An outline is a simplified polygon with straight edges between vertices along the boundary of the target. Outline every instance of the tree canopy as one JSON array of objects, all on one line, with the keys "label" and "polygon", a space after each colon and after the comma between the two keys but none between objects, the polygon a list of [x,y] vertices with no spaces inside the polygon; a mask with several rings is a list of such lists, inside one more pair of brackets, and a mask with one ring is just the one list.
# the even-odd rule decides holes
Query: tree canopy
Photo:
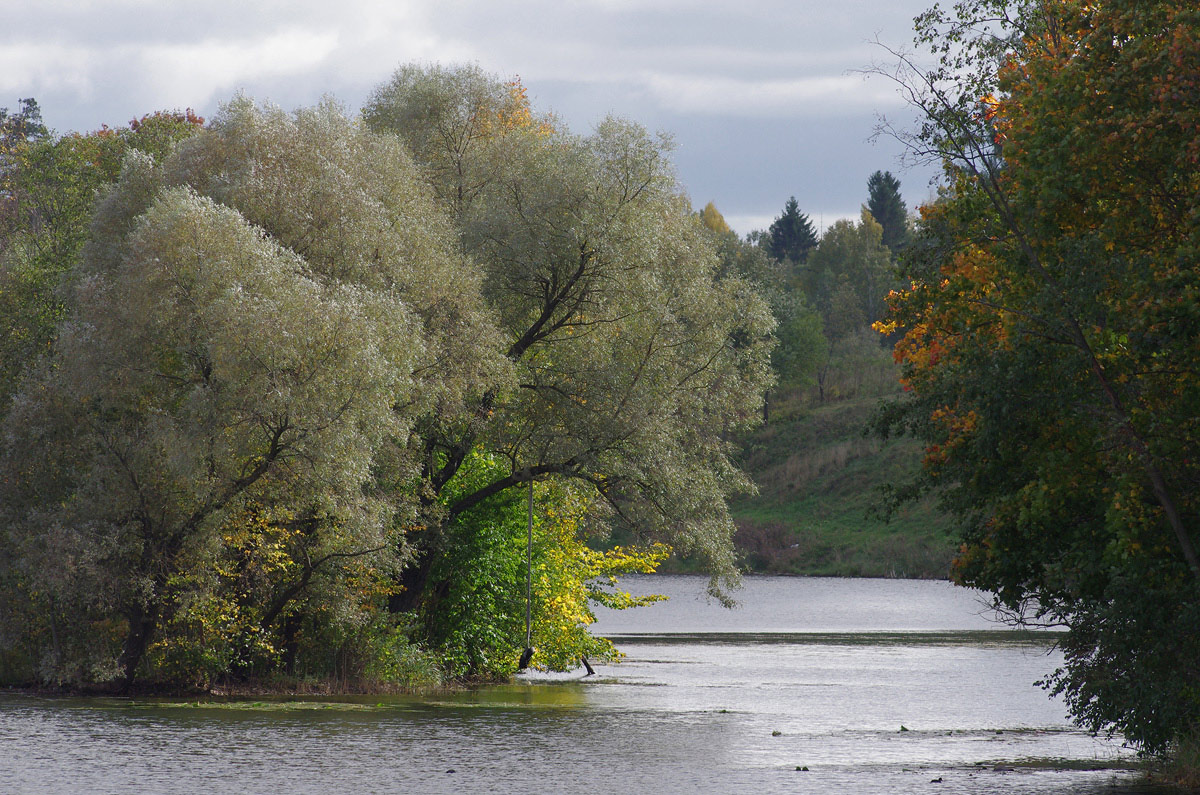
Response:
[{"label": "tree canopy", "polygon": [[896,349],[911,396],[882,415],[882,428],[913,433],[926,443],[923,481],[916,488],[938,487],[961,520],[963,547],[955,567],[960,582],[994,591],[998,602],[1016,611],[1031,604],[1038,617],[1068,626],[1065,667],[1049,679],[1080,721],[1094,730],[1115,730],[1150,751],[1196,741],[1200,569],[1196,554],[1200,396],[1197,290],[1200,286],[1200,183],[1194,102],[1200,61],[1200,11],[1176,2],[970,2],[949,13],[935,9],[919,18],[918,37],[943,55],[939,68],[921,73],[902,63],[900,76],[926,119],[913,151],[945,161],[947,182],[938,201],[925,209],[906,261],[908,287],[893,296],[891,320],[883,329],[905,334]]},{"label": "tree canopy", "polygon": [[[98,210],[82,257],[69,276],[73,296],[51,357],[26,379],[6,417],[4,526],[31,593],[89,612],[115,608],[127,623],[118,667],[129,682],[168,614],[173,578],[187,571],[189,558],[214,544],[233,516],[248,509],[287,514],[305,530],[309,552],[373,553],[384,567],[396,565],[401,546],[393,530],[416,510],[413,489],[395,487],[415,477],[407,441],[422,418],[452,415],[471,390],[493,385],[504,368],[479,301],[478,278],[451,245],[448,228],[399,142],[359,130],[331,104],[291,115],[238,98],[207,129],[161,161],[133,152]],[[75,576],[58,578],[65,560]]]},{"label": "tree canopy", "polygon": [[[499,677],[515,671],[523,642],[538,646],[535,665],[569,667],[582,655],[614,656],[613,645],[588,635],[591,602],[628,606],[641,602],[611,588],[620,572],[652,570],[671,544],[705,561],[718,594],[736,582],[727,497],[752,485],[733,463],[733,431],[756,421],[770,376],[773,318],[753,284],[720,266],[716,240],[679,190],[669,162],[669,140],[613,118],[583,137],[532,111],[519,82],[498,80],[473,68],[405,67],[378,91],[359,122],[331,100],[290,114],[238,96],[204,127],[189,114],[152,114],[122,130],[21,142],[11,163],[24,208],[41,195],[69,208],[46,225],[36,209],[16,217],[3,263],[21,275],[50,228],[55,246],[23,293],[4,292],[6,324],[42,300],[50,305],[4,373],[9,394],[0,453],[0,543],[12,553],[0,561],[0,663],[20,658],[41,682],[133,682],[140,676],[181,683],[304,670],[398,681],[435,659],[445,677]],[[583,538],[628,527],[640,544],[594,552]],[[530,497],[539,513],[525,547]]]},{"label": "tree canopy", "polygon": [[642,537],[662,538],[705,559],[722,578],[733,578],[732,525],[724,500],[750,484],[731,462],[727,431],[755,421],[769,374],[771,315],[751,284],[734,276],[718,277],[714,243],[679,190],[668,159],[669,141],[628,122],[608,118],[589,137],[572,134],[555,119],[534,115],[519,84],[489,77],[472,68],[405,67],[376,91],[363,114],[372,129],[395,132],[407,140],[457,221],[460,244],[484,269],[484,295],[498,316],[519,389],[486,397],[487,424],[432,439],[431,481],[446,483],[468,452],[477,445],[501,455],[511,466],[504,476],[449,506],[452,514],[529,477],[559,476],[588,484],[607,510],[606,522],[629,527]]},{"label": "tree canopy", "polygon": [[57,324],[64,318],[65,305],[58,288],[64,275],[75,262],[85,241],[98,190],[118,177],[124,155],[132,149],[162,158],[177,141],[196,133],[203,120],[191,113],[163,112],[147,115],[120,129],[103,128],[88,134],[53,135],[40,121],[40,111],[35,100],[26,99],[20,113],[7,115],[0,109],[0,291],[0,354],[0,399],[8,398],[23,368],[48,350]]}]

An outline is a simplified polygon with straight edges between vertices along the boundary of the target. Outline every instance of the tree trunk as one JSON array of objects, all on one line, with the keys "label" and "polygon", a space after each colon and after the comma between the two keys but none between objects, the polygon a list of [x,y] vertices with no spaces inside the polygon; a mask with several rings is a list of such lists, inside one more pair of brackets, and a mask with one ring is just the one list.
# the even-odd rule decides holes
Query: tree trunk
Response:
[{"label": "tree trunk", "polygon": [[392,613],[408,612],[415,609],[418,605],[427,585],[433,567],[434,555],[431,550],[426,549],[416,551],[416,563],[404,569],[399,578],[399,583],[402,587],[401,592],[391,595],[388,600],[388,610]]},{"label": "tree trunk", "polygon": [[294,676],[296,672],[296,662],[298,654],[297,636],[300,628],[301,620],[298,611],[289,614],[286,618],[282,629],[284,669],[287,675]]},{"label": "tree trunk", "polygon": [[129,608],[127,615],[129,627],[118,662],[124,676],[123,690],[128,691],[133,683],[137,669],[145,654],[156,630],[161,607],[156,602],[149,605],[139,603]]}]

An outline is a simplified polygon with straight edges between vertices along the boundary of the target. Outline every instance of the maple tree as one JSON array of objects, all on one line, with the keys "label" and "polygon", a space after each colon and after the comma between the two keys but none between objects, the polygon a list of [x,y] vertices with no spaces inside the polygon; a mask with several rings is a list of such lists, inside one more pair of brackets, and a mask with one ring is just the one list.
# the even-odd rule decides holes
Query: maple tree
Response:
[{"label": "maple tree", "polygon": [[1068,627],[1065,665],[1047,680],[1085,726],[1118,731],[1147,750],[1160,751],[1195,742],[1199,715],[1200,560],[1196,552],[1200,496],[1200,106],[1200,10],[1172,2],[1050,0],[1018,3],[977,1],[927,12],[917,19],[918,40],[940,56],[937,67],[922,70],[903,57],[895,74],[925,119],[910,141],[914,155],[942,160],[947,178],[938,200],[925,208],[905,262],[906,288],[893,293],[884,332],[904,334],[896,347],[909,395],[880,413],[881,431],[912,433],[926,442],[923,476],[896,497],[936,488],[961,520],[963,546],[955,568],[959,582],[993,591],[1001,606]]}]

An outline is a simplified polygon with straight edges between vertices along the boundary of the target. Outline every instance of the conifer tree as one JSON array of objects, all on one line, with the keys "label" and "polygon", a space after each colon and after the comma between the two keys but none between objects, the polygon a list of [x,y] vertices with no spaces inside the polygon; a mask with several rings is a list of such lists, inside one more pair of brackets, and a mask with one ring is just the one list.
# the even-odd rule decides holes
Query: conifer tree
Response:
[{"label": "conifer tree", "polygon": [[782,215],[774,220],[768,231],[766,246],[769,253],[780,261],[788,260],[800,264],[806,260],[809,252],[817,246],[818,241],[811,221],[807,215],[799,211],[796,198],[792,195],[787,202]]},{"label": "conifer tree", "polygon": [[876,171],[869,178],[867,184],[869,195],[867,207],[873,217],[883,228],[883,243],[894,255],[905,246],[908,237],[907,220],[907,207],[900,194],[900,182],[889,172]]}]

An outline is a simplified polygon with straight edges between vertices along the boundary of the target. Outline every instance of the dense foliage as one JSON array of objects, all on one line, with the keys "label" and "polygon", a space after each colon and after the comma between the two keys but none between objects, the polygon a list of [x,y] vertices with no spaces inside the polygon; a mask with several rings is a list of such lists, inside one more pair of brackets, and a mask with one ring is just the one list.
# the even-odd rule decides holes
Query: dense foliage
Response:
[{"label": "dense foliage", "polygon": [[86,237],[96,192],[106,183],[115,182],[126,154],[133,150],[161,157],[175,142],[196,132],[204,121],[190,112],[149,114],[120,129],[105,128],[89,134],[51,135],[42,123],[37,102],[26,98],[19,113],[11,114],[0,108],[0,330],[0,400],[9,398],[22,368],[49,349],[57,324],[64,319],[65,301],[58,288],[63,277],[77,258]]},{"label": "dense foliage", "polygon": [[1117,731],[1149,751],[1195,742],[1200,726],[1200,566],[1196,550],[1200,487],[1200,359],[1200,11],[1189,4],[1140,0],[1005,2],[979,0],[919,17],[918,34],[941,57],[938,68],[922,72],[905,63],[899,76],[926,117],[914,151],[945,160],[948,181],[938,201],[924,210],[906,265],[907,288],[894,295],[887,331],[904,333],[896,349],[910,394],[881,417],[882,429],[912,433],[927,444],[923,478],[914,488],[938,488],[961,520],[963,547],[955,567],[960,582],[993,591],[1002,606],[1068,627],[1065,666],[1048,680],[1084,726]]},{"label": "dense foliage", "polygon": [[744,241],[726,229],[714,206],[701,212],[706,225],[718,235],[723,267],[755,282],[770,301],[776,319],[778,344],[772,359],[780,392],[803,393],[815,386],[815,402],[848,398],[860,393],[864,381],[894,381],[893,366],[870,325],[883,317],[887,294],[897,283],[893,261],[896,253],[884,244],[885,231],[867,207],[885,194],[895,235],[907,235],[908,221],[899,193],[899,181],[886,172],[876,172],[867,182],[869,197],[857,223],[844,219],[834,222],[818,237],[792,196],[768,230],[752,232]]},{"label": "dense foliage", "polygon": [[[460,246],[482,267],[484,296],[497,316],[518,389],[484,395],[477,422],[434,428],[427,437],[426,476],[436,491],[451,480],[472,449],[481,448],[508,461],[508,472],[446,506],[452,518],[506,488],[549,475],[586,485],[598,499],[593,514],[642,538],[657,537],[706,561],[716,584],[735,581],[727,497],[752,486],[733,463],[730,432],[755,422],[768,380],[773,318],[751,281],[720,269],[712,239],[678,189],[668,158],[669,142],[623,120],[605,119],[589,137],[572,134],[553,118],[534,115],[518,82],[502,83],[474,68],[404,67],[377,91],[363,112],[371,129],[397,133],[417,155],[454,219]],[[443,542],[433,534],[423,539],[422,564],[410,570],[409,592],[426,591],[422,576],[436,560]]]},{"label": "dense foliage", "polygon": [[[455,367],[430,368],[444,346],[444,332],[425,333],[426,319],[408,307],[427,307],[429,327],[441,328],[436,291],[455,288],[460,307],[470,299],[473,276],[438,236],[437,214],[400,145],[357,132],[337,108],[327,106],[290,117],[240,100],[160,163],[136,151],[127,156],[119,180],[97,208],[84,253],[68,274],[70,301],[51,354],[29,367],[5,417],[4,525],[14,581],[35,616],[61,621],[42,675],[52,679],[103,678],[108,645],[97,638],[94,621],[123,621],[118,671],[130,683],[164,622],[194,597],[174,591],[210,559],[241,517],[266,516],[267,534],[287,531],[287,554],[330,562],[349,556],[377,555],[379,567],[398,567],[397,524],[412,515],[411,499],[394,485],[414,478],[402,445],[418,418],[445,405],[458,388]],[[65,632],[96,658],[87,670],[61,647]],[[272,584],[281,593],[312,573],[283,568]],[[464,335],[451,361],[468,366],[467,351],[487,351]],[[313,172],[302,168],[320,150],[327,168]],[[263,632],[285,616],[272,610]]]},{"label": "dense foliage", "polygon": [[[439,676],[473,678],[509,675],[526,645],[536,647],[533,664],[561,668],[616,651],[587,632],[591,604],[637,605],[613,586],[619,573],[654,570],[670,542],[707,560],[716,591],[735,582],[727,497],[751,486],[732,461],[731,432],[756,421],[770,373],[773,317],[749,280],[721,270],[714,241],[679,191],[667,161],[668,143],[625,121],[609,120],[587,137],[533,114],[522,88],[472,69],[404,68],[377,92],[361,124],[331,101],[290,114],[238,97],[207,125],[189,114],[154,114],[117,131],[57,137],[31,123],[30,107],[5,129],[2,320],[14,333],[4,359],[4,433],[0,459],[0,673],[6,680],[80,684],[146,680],[190,684],[285,674],[381,685]],[[635,529],[641,545],[596,553],[582,542],[617,525]]]}]

